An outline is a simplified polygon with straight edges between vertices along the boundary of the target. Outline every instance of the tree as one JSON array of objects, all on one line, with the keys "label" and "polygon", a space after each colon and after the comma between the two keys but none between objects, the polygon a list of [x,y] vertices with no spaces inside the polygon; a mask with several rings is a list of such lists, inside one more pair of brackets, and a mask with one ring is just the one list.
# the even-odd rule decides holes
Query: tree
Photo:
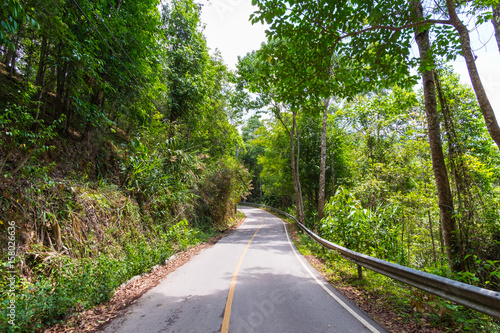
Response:
[{"label": "tree", "polygon": [[491,20],[493,26],[497,44],[500,53],[500,3],[495,6],[496,5],[492,5],[492,9],[493,13]]},{"label": "tree", "polygon": [[[321,144],[324,148],[322,152],[322,162],[320,168],[320,185],[318,206],[321,212],[324,205],[326,160],[326,125],[327,99],[333,95],[352,97],[357,92],[365,91],[371,87],[384,86],[388,84],[387,80],[378,80],[379,76],[370,70],[366,63],[358,66],[350,66],[349,55],[337,54],[333,55],[331,50],[332,46],[328,38],[324,38],[316,43],[313,49],[309,47],[307,38],[288,38],[293,35],[282,35],[283,39],[270,39],[268,44],[263,45],[261,49],[253,55],[253,61],[243,59],[240,63],[245,64],[247,70],[243,73],[253,78],[253,87],[262,90],[261,87],[266,87],[268,96],[272,96],[275,101],[272,109],[279,120],[283,105],[292,111],[292,121],[291,128],[287,130],[290,135],[290,144],[294,146],[295,126],[299,108],[313,116],[323,110],[324,118],[322,127],[323,131]],[[297,155],[292,148],[291,152],[297,160],[292,167],[297,202],[300,203],[299,195],[301,186],[298,177],[299,146],[297,143]],[[396,61],[393,57],[388,57],[386,64]],[[370,75],[372,79],[366,80],[363,74]],[[393,71],[387,71],[384,75],[392,75]],[[312,63],[308,59],[316,59]],[[287,126],[283,121],[283,126]]]},{"label": "tree", "polygon": [[247,121],[246,124],[242,129],[242,138],[245,145],[244,149],[238,156],[252,175],[253,189],[248,199],[252,202],[262,203],[262,180],[261,176],[262,170],[262,165],[258,163],[258,157],[264,155],[264,147],[258,143],[260,136],[258,132],[263,125],[258,114],[251,116]]},{"label": "tree", "polygon": [[[379,47],[371,41],[364,41],[356,45],[356,49],[366,48],[370,51],[361,57],[357,54],[334,38],[322,27],[313,32],[309,31],[308,23],[316,27],[319,20],[312,16],[301,20],[300,14],[294,15],[302,10],[307,11],[308,4],[303,3],[297,4],[297,11],[292,10],[289,20],[276,19],[277,15],[284,14],[287,10],[283,3],[271,1],[274,11],[265,12],[265,8],[253,20],[264,19],[270,21],[274,18],[271,35],[282,41],[274,44],[264,51],[270,62],[276,62],[273,68],[283,87],[278,90],[278,94],[286,96],[288,102],[294,105],[301,105],[312,104],[317,106],[312,110],[312,114],[322,111],[323,115],[321,142],[321,160],[319,172],[318,217],[322,218],[325,199],[326,143],[326,131],[328,99],[334,96],[352,98],[355,94],[379,87],[386,87],[395,82],[401,82],[408,77],[397,71],[393,71],[394,64],[402,60],[400,50],[391,50],[385,47]],[[384,71],[375,71],[371,68],[375,64]],[[318,35],[311,41],[309,33]],[[329,6],[323,6],[321,10],[328,11]],[[293,57],[287,56],[288,52],[293,52]],[[293,69],[289,68],[289,63],[293,63]],[[372,55],[382,55],[381,59]]]},{"label": "tree", "polygon": [[[470,46],[469,34],[467,28],[457,14],[455,4],[450,0],[446,1],[446,19],[426,17],[414,22],[411,15],[412,10],[410,5],[405,1],[397,2],[392,1],[372,2],[358,1],[354,3],[323,1],[303,1],[257,0],[260,10],[253,15],[253,22],[266,21],[271,25],[270,34],[281,38],[294,36],[299,40],[306,40],[307,49],[313,50],[329,39],[330,50],[339,54],[348,55],[348,59],[359,69],[361,77],[368,82],[384,81],[388,83],[401,82],[403,76],[408,76],[409,66],[412,62],[410,56],[411,31],[413,27],[444,25],[453,27],[459,35],[459,44],[467,65],[472,84],[482,111],[486,126],[492,138],[500,150],[500,129],[478,74]],[[451,59],[456,56],[456,44],[449,48],[441,48],[441,55]],[[441,29],[447,41],[455,41],[454,33],[448,29]],[[345,80],[349,87],[353,80]],[[366,66],[371,70],[366,72]]]},{"label": "tree", "polygon": [[[295,140],[299,138],[297,127],[297,117],[299,112],[298,101],[304,96],[295,94],[295,89],[285,89],[286,84],[285,80],[277,74],[281,70],[290,72],[292,68],[290,63],[274,60],[268,57],[270,49],[278,48],[280,52],[286,52],[286,47],[283,42],[277,41],[265,46],[258,52],[253,52],[249,54],[239,62],[238,67],[239,74],[245,79],[251,92],[261,94],[263,98],[270,102],[270,108],[273,114],[287,132],[289,138],[291,170],[297,210],[297,217],[299,221],[304,222],[304,213],[300,182],[298,169],[300,152],[299,144],[295,145]],[[287,115],[288,111],[292,115],[291,122]],[[288,53],[288,56],[293,57],[294,55]]]},{"label": "tree", "polygon": [[[263,0],[256,1],[260,9],[253,17],[253,22],[266,20],[271,26],[270,35],[292,39],[294,35],[309,50],[315,50],[329,44],[331,51],[343,56],[339,66],[345,70],[351,66],[359,69],[364,81],[351,91],[357,91],[361,86],[366,89],[383,83],[406,82],[410,65],[416,63],[408,56],[412,29],[418,28],[427,29],[436,25],[445,25],[453,27],[459,33],[461,49],[466,61],[473,86],[485,120],[487,129],[500,149],[500,129],[479,78],[470,47],[469,37],[467,29],[456,13],[455,4],[450,0],[446,0],[447,18],[441,19],[420,16],[416,19],[414,6],[404,2],[357,2],[353,3],[320,1],[294,1]],[[457,269],[461,261],[455,257],[459,254],[460,244],[455,235],[456,227],[453,217],[453,200],[449,186],[440,139],[432,74],[430,70],[434,67],[432,51],[439,54],[439,48],[431,49],[428,35],[419,33],[421,52],[420,57],[424,83],[428,84],[425,94],[429,127],[429,139],[433,153],[433,160],[443,219],[443,227],[450,257],[450,265]],[[351,77],[335,76],[346,87],[351,87],[356,80]],[[456,54],[447,50],[442,54],[452,59]],[[453,36],[449,29],[443,29],[442,33],[449,37]],[[377,74],[365,72],[366,67]],[[323,59],[322,56],[310,59]],[[346,58],[355,64],[347,63]],[[344,72],[337,70],[334,74]]]},{"label": "tree", "polygon": [[499,153],[488,139],[486,131],[481,123],[480,111],[471,88],[460,84],[458,75],[454,74],[447,68],[440,68],[434,73],[439,103],[439,110],[442,116],[444,126],[443,130],[447,153],[447,162],[456,208],[455,216],[462,245],[462,255],[465,259],[464,263],[469,272],[478,271],[477,275],[483,283],[489,279],[491,271],[486,267],[481,269],[481,260],[491,260],[497,232],[493,226],[498,219],[495,208],[496,202],[491,198],[492,189],[498,181],[496,174],[486,171],[490,168],[496,169]]},{"label": "tree", "polygon": [[279,121],[275,119],[264,120],[262,125],[256,132],[256,138],[251,142],[255,146],[260,147],[260,152],[256,157],[260,172],[259,176],[261,182],[263,202],[270,205],[280,207],[284,210],[291,205],[294,197],[294,193],[293,182],[291,174],[290,151],[289,137],[285,130]]},{"label": "tree", "polygon": [[450,24],[455,28],[459,35],[462,53],[465,60],[471,81],[473,87],[479,104],[485,121],[486,127],[491,136],[500,150],[500,129],[494,112],[481,81],[475,62],[475,58],[470,45],[470,39],[468,29],[459,17],[456,11],[456,6],[453,0],[446,0],[446,5],[448,12]]},{"label": "tree", "polygon": [[328,108],[330,103],[330,99],[325,99],[323,103],[322,123],[321,138],[321,143],[320,166],[319,186],[318,207],[318,219],[321,220],[324,216],[325,194],[326,176],[326,164],[327,148],[326,150],[327,142],[326,138],[327,132],[327,120]]},{"label": "tree", "polygon": [[167,50],[166,76],[169,88],[168,115],[170,122],[180,121],[193,122],[197,108],[202,103],[204,86],[202,79],[205,67],[209,61],[208,47],[201,31],[200,12],[200,7],[190,0],[174,0],[164,4],[162,10],[163,32]]},{"label": "tree", "polygon": [[[450,187],[442,146],[439,116],[437,110],[437,104],[436,93],[432,69],[433,67],[433,59],[431,53],[431,47],[429,37],[429,30],[424,28],[416,28],[415,37],[423,63],[421,67],[424,93],[425,109],[427,120],[428,134],[431,151],[433,169],[438,195],[441,218],[441,223],[450,266],[457,271],[464,270],[463,262],[460,257],[461,251],[461,246],[458,235],[454,214],[454,209],[453,198]],[[423,9],[420,1],[413,1],[415,20],[418,21],[423,19]]]}]

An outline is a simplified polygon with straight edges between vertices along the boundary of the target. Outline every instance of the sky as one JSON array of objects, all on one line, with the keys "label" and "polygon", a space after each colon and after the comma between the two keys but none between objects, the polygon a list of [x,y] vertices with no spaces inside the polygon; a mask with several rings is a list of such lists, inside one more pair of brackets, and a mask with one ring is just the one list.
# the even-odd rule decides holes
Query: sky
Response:
[{"label": "sky", "polygon": [[[500,53],[495,41],[492,24],[489,21],[470,33],[471,41],[471,46],[477,58],[476,63],[480,77],[489,99],[495,112],[497,119],[500,124]],[[461,82],[466,84],[471,85],[469,76],[464,58],[460,56],[452,64],[456,73],[460,74],[461,78]]]},{"label": "sky", "polygon": [[261,43],[266,40],[265,32],[266,27],[260,24],[252,25],[249,19],[250,14],[255,11],[257,7],[253,7],[250,0],[211,0],[208,4],[203,0],[203,5],[201,19],[206,25],[204,33],[207,39],[208,46],[213,50],[218,49],[221,53],[226,63],[230,69],[235,69],[238,55],[243,57],[246,53],[260,48]]},{"label": "sky", "polygon": [[[243,56],[248,52],[260,48],[261,43],[265,41],[265,31],[267,27],[260,24],[252,25],[249,20],[249,15],[257,9],[251,5],[251,0],[213,0],[209,2],[202,0],[203,6],[201,18],[206,25],[204,33],[209,47],[213,52],[218,49],[229,68],[235,70],[238,56]],[[489,22],[470,33],[472,47],[477,58],[476,63],[480,76],[498,120],[500,123],[500,53],[494,39],[492,26]],[[470,81],[464,59],[460,57],[451,64],[456,72],[460,74],[462,83],[470,85]]]}]

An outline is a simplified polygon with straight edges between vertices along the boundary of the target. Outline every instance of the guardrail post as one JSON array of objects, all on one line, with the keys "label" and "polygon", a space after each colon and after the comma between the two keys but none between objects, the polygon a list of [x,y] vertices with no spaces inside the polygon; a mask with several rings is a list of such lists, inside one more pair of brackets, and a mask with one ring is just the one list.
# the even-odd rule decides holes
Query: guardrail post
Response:
[{"label": "guardrail post", "polygon": [[358,264],[357,267],[358,275],[358,279],[361,280],[363,279],[362,268],[363,267]]}]

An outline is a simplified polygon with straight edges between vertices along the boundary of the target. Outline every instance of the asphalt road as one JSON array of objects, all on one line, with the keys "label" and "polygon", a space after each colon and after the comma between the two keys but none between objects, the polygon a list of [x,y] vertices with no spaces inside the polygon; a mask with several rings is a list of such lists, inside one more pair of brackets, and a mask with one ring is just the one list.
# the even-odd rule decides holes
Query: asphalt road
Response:
[{"label": "asphalt road", "polygon": [[298,252],[288,236],[285,225],[281,220],[266,212],[256,208],[242,207],[246,220],[239,228],[221,240],[214,246],[202,251],[187,263],[168,275],[165,280],[145,294],[120,317],[111,322],[102,332],[109,333],[149,332],[208,333],[217,332],[246,333],[250,332],[271,333],[356,332],[386,332],[351,302],[329,285]]}]

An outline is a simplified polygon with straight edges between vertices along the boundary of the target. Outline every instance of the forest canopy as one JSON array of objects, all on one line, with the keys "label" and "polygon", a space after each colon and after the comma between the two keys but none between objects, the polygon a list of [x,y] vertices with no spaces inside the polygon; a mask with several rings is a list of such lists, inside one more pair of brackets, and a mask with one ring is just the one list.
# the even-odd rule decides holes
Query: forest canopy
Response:
[{"label": "forest canopy", "polygon": [[[1,278],[5,282],[15,267],[17,319],[12,326],[3,308],[0,317],[0,331],[33,331],[66,318],[70,314],[109,300],[118,286],[135,275],[144,273],[176,253],[224,231],[236,222],[235,205],[249,191],[251,176],[235,156],[237,147],[244,147],[236,126],[241,114],[232,104],[235,95],[234,76],[219,55],[210,53],[200,19],[201,6],[190,0],[174,0],[161,3],[155,0],[55,0],[41,1],[7,0],[0,5],[0,245],[7,246],[9,221],[16,224],[16,261],[9,262],[8,251],[2,251]],[[9,302],[8,294],[1,292],[0,303]]]}]

